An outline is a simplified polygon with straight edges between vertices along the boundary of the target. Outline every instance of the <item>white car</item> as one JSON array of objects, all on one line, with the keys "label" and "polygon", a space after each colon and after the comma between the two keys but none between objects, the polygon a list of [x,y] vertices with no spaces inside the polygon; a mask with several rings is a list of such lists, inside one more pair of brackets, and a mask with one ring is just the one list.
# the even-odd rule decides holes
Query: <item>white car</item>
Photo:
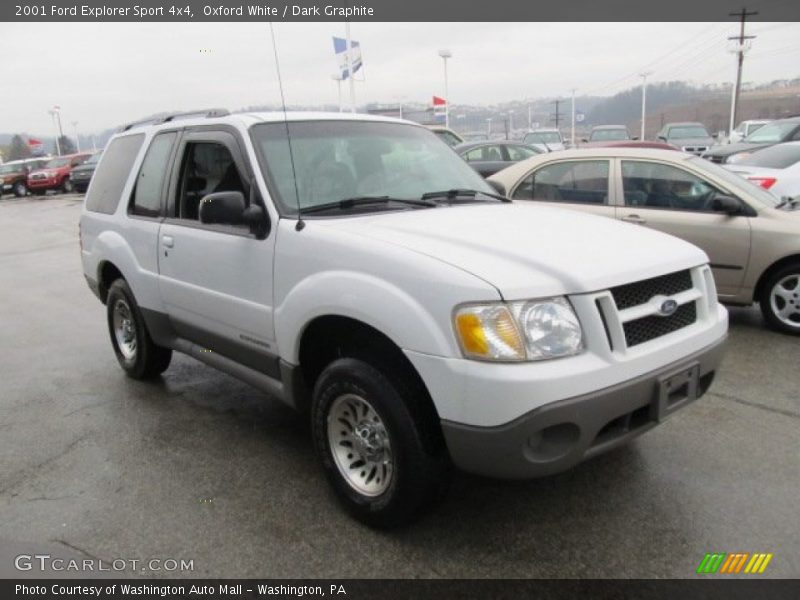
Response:
[{"label": "white car", "polygon": [[755,151],[737,163],[723,165],[728,169],[742,176],[768,190],[779,198],[800,199],[800,142],[787,142]]},{"label": "white car", "polygon": [[771,120],[745,120],[740,123],[728,138],[726,143],[731,144],[740,142],[752,133],[764,125],[771,122]]},{"label": "white car", "polygon": [[527,478],[557,472],[626,442],[690,404],[709,388],[720,363],[728,313],[719,304],[707,257],[699,248],[667,235],[548,207],[532,210],[497,196],[481,177],[425,127],[395,119],[336,113],[266,113],[227,115],[218,111],[203,115],[173,115],[155,123],[130,126],[110,140],[90,184],[80,221],[81,259],[87,284],[105,305],[111,345],[122,370],[137,380],[160,376],[177,350],[252,384],[310,416],[313,443],[324,472],[346,509],[369,525],[386,526],[404,522],[441,494],[451,464],[479,474],[509,478]]},{"label": "white car", "polygon": [[547,152],[560,151],[566,148],[565,142],[559,130],[555,128],[539,128],[525,134],[522,139],[522,143],[536,148],[542,152]]}]

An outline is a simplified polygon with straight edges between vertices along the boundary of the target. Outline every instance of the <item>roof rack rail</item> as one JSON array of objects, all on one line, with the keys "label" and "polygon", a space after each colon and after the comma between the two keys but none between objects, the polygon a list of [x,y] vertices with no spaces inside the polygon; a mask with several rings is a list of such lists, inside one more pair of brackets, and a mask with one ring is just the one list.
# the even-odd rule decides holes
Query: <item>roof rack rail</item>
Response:
[{"label": "roof rack rail", "polygon": [[175,120],[193,117],[203,117],[210,118],[226,116],[230,114],[229,110],[222,108],[208,109],[169,114],[165,116],[149,118],[127,124],[122,127],[120,131],[124,132],[136,127],[151,124],[160,124],[174,121]]},{"label": "roof rack rail", "polygon": [[170,114],[157,120],[157,123],[165,123],[184,118],[197,117],[203,117],[210,118],[226,116],[230,114],[229,110],[222,108],[215,108],[211,109],[207,109]]}]

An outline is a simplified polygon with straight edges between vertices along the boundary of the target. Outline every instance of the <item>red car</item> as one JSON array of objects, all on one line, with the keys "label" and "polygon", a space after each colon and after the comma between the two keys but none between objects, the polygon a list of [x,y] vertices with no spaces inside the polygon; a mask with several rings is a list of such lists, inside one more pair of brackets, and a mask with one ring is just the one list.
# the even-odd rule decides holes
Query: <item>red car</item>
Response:
[{"label": "red car", "polygon": [[60,190],[66,193],[72,192],[74,188],[69,176],[72,168],[85,162],[92,154],[87,152],[57,157],[50,160],[44,167],[30,172],[27,179],[27,187],[33,194],[42,195],[48,190]]}]

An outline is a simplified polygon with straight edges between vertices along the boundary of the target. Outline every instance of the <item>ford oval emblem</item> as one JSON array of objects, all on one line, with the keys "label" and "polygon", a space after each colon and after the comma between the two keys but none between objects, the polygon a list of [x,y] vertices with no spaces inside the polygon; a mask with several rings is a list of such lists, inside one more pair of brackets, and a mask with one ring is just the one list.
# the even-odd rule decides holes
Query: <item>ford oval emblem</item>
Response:
[{"label": "ford oval emblem", "polygon": [[673,315],[677,311],[678,307],[678,303],[673,299],[667,299],[661,304],[659,312],[661,316],[665,316],[665,317]]}]

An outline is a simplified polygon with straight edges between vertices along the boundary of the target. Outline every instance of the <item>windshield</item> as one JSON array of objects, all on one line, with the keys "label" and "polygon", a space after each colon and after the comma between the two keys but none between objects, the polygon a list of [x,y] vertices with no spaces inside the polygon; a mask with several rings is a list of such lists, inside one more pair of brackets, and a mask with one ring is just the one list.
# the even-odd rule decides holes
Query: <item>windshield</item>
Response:
[{"label": "windshield", "polygon": [[782,141],[788,137],[794,129],[798,127],[798,122],[774,122],[763,126],[745,138],[743,141],[749,143],[776,143]]},{"label": "windshield", "polygon": [[100,159],[103,153],[99,152],[94,154],[87,160],[82,164],[87,165],[89,165],[96,164]]},{"label": "windshield", "polygon": [[495,192],[470,166],[428,130],[417,126],[383,122],[332,120],[288,122],[291,144],[287,140],[287,126],[285,122],[257,124],[251,128],[251,135],[259,156],[259,162],[282,214],[296,215],[298,203],[303,209],[357,197],[382,196],[404,199],[419,199],[427,192],[454,189],[471,189],[489,193]]},{"label": "windshield", "polygon": [[0,174],[14,173],[23,171],[24,169],[23,165],[19,163],[13,164],[8,164],[0,166]]},{"label": "windshield", "polygon": [[681,139],[696,138],[711,137],[704,127],[700,126],[681,126],[679,127],[671,127],[668,131],[668,139]]},{"label": "windshield", "polygon": [[56,158],[51,160],[46,164],[46,168],[59,168],[67,165],[71,162],[69,158],[60,157],[62,158]]},{"label": "windshield", "polygon": [[744,165],[780,169],[786,168],[800,162],[800,144],[793,144],[782,144],[771,146],[755,152],[751,154],[737,163],[739,165]]},{"label": "windshield", "polygon": [[590,141],[608,141],[627,140],[629,137],[625,129],[602,129],[592,131],[590,138]]},{"label": "windshield", "polygon": [[558,132],[532,132],[525,135],[524,140],[525,143],[539,143],[554,144],[563,142]]},{"label": "windshield", "polygon": [[746,192],[749,198],[756,200],[765,206],[772,207],[776,206],[780,201],[777,197],[739,175],[705,159],[695,156],[687,160],[692,162],[693,166],[698,167],[702,170],[708,171],[732,186]]}]

